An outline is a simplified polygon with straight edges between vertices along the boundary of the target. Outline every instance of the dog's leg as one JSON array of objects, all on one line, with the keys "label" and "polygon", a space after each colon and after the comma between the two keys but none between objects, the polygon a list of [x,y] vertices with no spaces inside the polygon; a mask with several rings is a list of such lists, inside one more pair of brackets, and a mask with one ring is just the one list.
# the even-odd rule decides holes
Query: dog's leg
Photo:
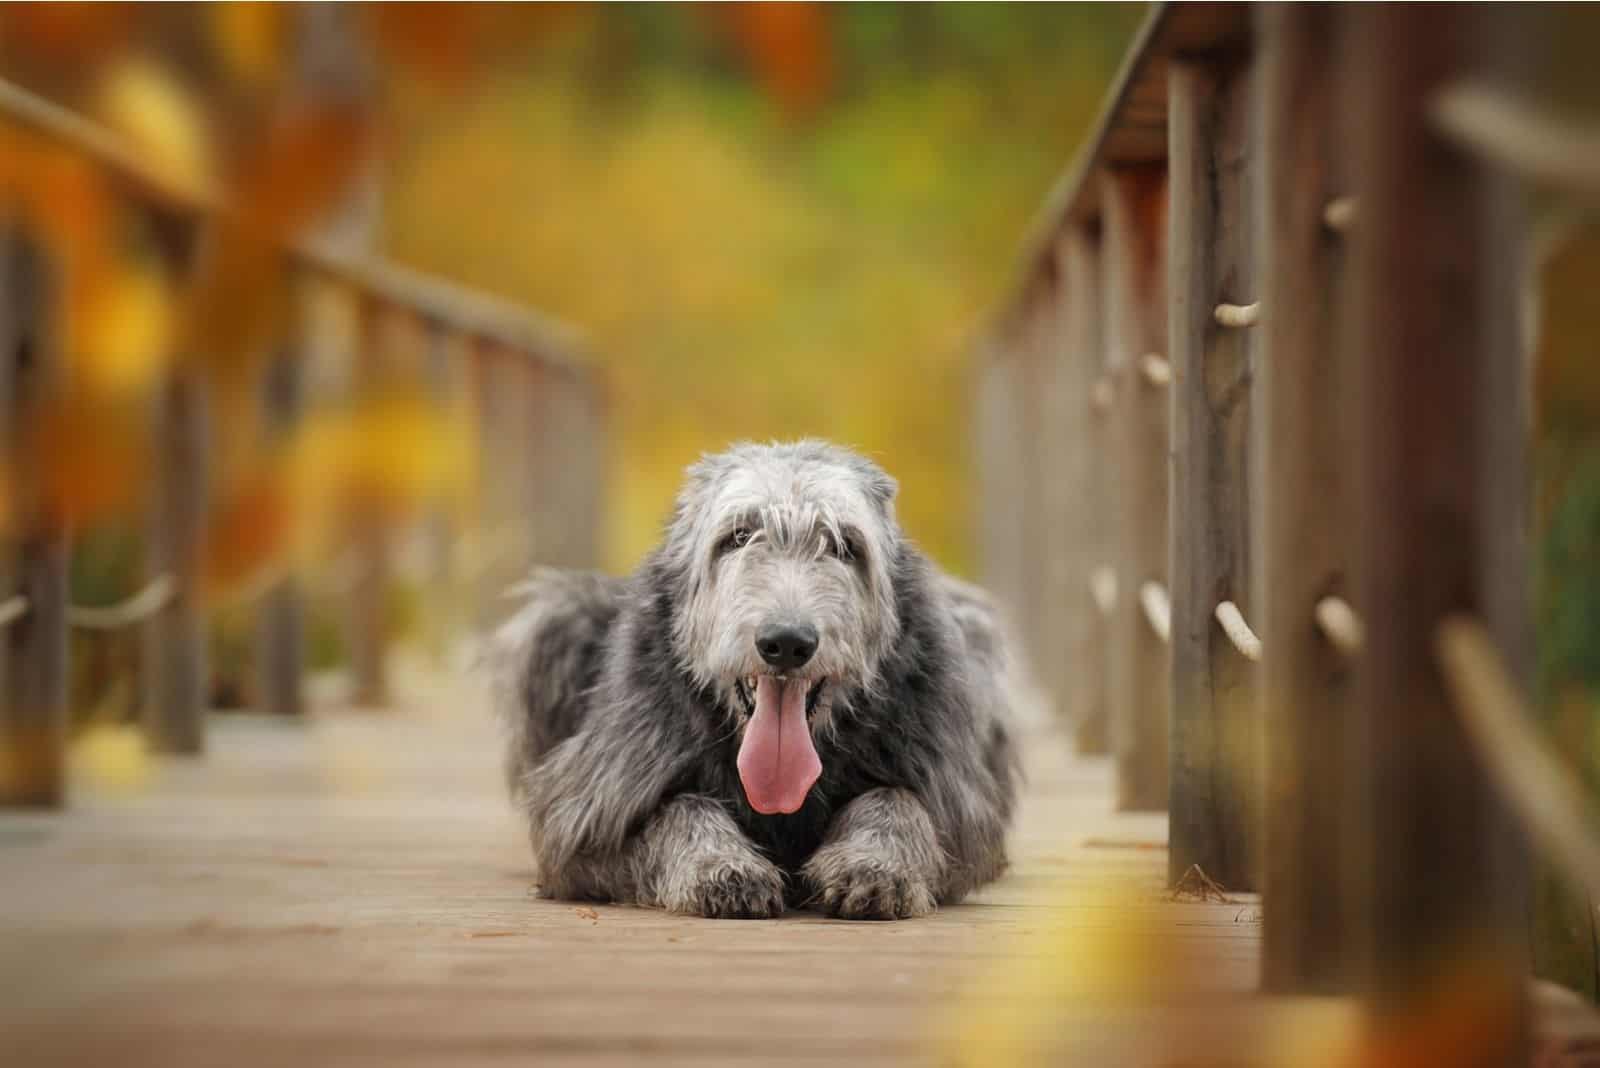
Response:
[{"label": "dog's leg", "polygon": [[759,854],[721,804],[705,796],[683,795],[668,802],[653,816],[627,849],[639,903],[678,913],[718,918],[759,918],[775,916],[783,911],[785,880],[777,867]]},{"label": "dog's leg", "polygon": [[830,914],[852,919],[893,919],[926,915],[934,910],[945,876],[946,860],[927,810],[911,792],[895,788],[880,788],[866,792],[845,806],[834,818],[824,842],[803,866],[802,875],[813,901]]}]

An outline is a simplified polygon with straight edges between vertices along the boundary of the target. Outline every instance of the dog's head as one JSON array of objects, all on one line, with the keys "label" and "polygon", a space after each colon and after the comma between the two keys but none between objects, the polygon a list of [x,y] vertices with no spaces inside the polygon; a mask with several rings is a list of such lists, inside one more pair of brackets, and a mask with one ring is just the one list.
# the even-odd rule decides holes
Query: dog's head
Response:
[{"label": "dog's head", "polygon": [[671,639],[679,662],[698,685],[714,693],[743,733],[738,765],[749,803],[759,812],[797,811],[821,771],[811,732],[826,724],[835,696],[877,686],[880,664],[901,633],[891,575],[901,536],[892,511],[896,483],[875,464],[847,450],[813,441],[780,445],[741,445],[691,466],[668,533],[664,556],[683,583]]}]

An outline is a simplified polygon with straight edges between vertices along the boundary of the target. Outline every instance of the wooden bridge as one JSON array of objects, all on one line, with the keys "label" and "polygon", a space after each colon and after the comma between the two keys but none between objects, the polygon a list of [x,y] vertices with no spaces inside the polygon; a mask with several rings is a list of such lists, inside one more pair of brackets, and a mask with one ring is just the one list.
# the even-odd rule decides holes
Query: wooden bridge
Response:
[{"label": "wooden bridge", "polygon": [[[1578,1059],[1600,1030],[1578,1003],[1527,983],[1528,842],[1548,848],[1582,886],[1600,885],[1580,795],[1531,732],[1520,704],[1530,657],[1521,197],[1535,183],[1596,192],[1593,147],[1511,91],[1535,40],[1513,11],[1200,4],[1156,8],[1133,46],[1092,136],[1039,217],[1010,294],[980,341],[976,421],[984,577],[1015,613],[1058,721],[1028,744],[1031,776],[1008,877],[973,902],[909,924],[860,925],[807,917],[725,924],[532,899],[526,848],[502,797],[483,697],[465,672],[385,648],[382,603],[406,566],[463,622],[483,622],[491,594],[531,561],[587,564],[596,539],[603,410],[598,382],[561,329],[476,295],[311,241],[281,250],[312,307],[325,290],[358,327],[324,335],[312,313],[294,320],[265,407],[283,425],[321,400],[294,378],[319,363],[351,392],[386,362],[414,361],[440,404],[467,410],[489,463],[470,524],[442,514],[354,539],[331,587],[350,609],[348,687],[325,697],[303,666],[305,575],[259,583],[259,715],[207,720],[201,596],[192,570],[205,468],[199,393],[178,362],[163,390],[149,585],[116,606],[68,604],[65,535],[44,523],[14,539],[3,607],[5,798],[23,808],[0,816],[0,1028],[17,1064],[403,1063],[558,1062],[996,1063],[1092,1056],[1111,1063],[1193,1063],[1213,1043],[1236,1063],[1271,1063],[1264,1018],[1321,1005],[1344,1033],[1378,1037],[1356,1060],[1489,1064],[1528,1060],[1532,1047]],[[136,794],[68,780],[65,654],[69,627],[143,628],[146,739],[163,758]],[[10,88],[0,98],[9,118],[95,162],[174,237],[171,272],[186,273],[222,207],[176,193],[102,132]],[[1157,940],[1135,967],[1196,976],[1203,1020],[1159,1000],[1105,1003],[1099,974],[1060,980],[1120,920],[1087,890],[1112,881]],[[9,244],[0,395],[8,427],[22,424],[52,370],[46,305],[24,237]],[[1507,128],[1555,130],[1554,154],[1506,152]]]}]

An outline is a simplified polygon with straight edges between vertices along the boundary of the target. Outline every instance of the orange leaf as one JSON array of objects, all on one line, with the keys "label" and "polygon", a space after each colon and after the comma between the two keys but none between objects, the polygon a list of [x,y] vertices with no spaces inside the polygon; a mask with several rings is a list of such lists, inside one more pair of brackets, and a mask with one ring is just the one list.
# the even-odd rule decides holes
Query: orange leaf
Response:
[{"label": "orange leaf", "polygon": [[271,125],[262,140],[247,153],[236,173],[232,198],[243,224],[262,235],[280,237],[291,235],[316,221],[345,192],[368,159],[371,146],[367,116],[354,104],[325,100],[301,103]]},{"label": "orange leaf", "polygon": [[39,507],[46,522],[68,530],[134,505],[144,489],[143,477],[149,470],[149,440],[140,406],[114,401],[80,389],[57,392],[39,406],[27,430],[23,457],[34,465]]},{"label": "orange leaf", "polygon": [[145,13],[134,3],[106,3],[63,2],[59,3],[8,3],[0,14],[5,36],[35,61],[77,65],[100,61],[125,49]]},{"label": "orange leaf", "polygon": [[803,117],[814,112],[826,96],[832,77],[828,15],[821,3],[756,2],[715,6],[711,12],[725,22],[753,68],[770,93],[793,115]]},{"label": "orange leaf", "polygon": [[283,468],[273,464],[264,466],[242,477],[215,510],[206,542],[205,558],[201,573],[203,586],[210,594],[222,594],[238,588],[268,568],[287,561],[293,527],[293,504]]}]

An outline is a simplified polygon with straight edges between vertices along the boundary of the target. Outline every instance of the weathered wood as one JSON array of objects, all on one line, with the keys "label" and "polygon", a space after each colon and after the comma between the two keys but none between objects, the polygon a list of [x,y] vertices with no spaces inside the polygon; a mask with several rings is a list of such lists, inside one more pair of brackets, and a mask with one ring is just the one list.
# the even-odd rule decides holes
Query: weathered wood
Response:
[{"label": "weathered wood", "polygon": [[1255,302],[1249,210],[1252,158],[1248,117],[1249,61],[1226,55],[1172,64],[1168,84],[1170,214],[1168,283],[1172,406],[1172,701],[1169,877],[1175,884],[1194,864],[1229,889],[1254,889],[1258,879],[1261,753],[1256,698],[1257,668],[1242,655],[1215,620],[1215,609],[1224,600],[1251,610],[1249,446],[1252,361],[1252,329],[1220,325],[1215,311],[1223,303],[1246,305]]},{"label": "weathered wood", "polygon": [[1514,325],[1519,290],[1501,284],[1505,261],[1517,253],[1491,212],[1496,203],[1480,169],[1435,136],[1426,114],[1432,93],[1465,70],[1475,16],[1466,10],[1382,5],[1353,10],[1341,92],[1360,218],[1354,239],[1354,311],[1343,348],[1354,373],[1355,465],[1353,483],[1355,601],[1366,620],[1367,638],[1352,704],[1351,852],[1346,868],[1363,987],[1373,993],[1379,1025],[1404,1013],[1469,961],[1478,1011],[1501,1023],[1471,1051],[1473,1064],[1502,1065],[1525,1058],[1521,950],[1526,938],[1520,877],[1526,866],[1444,688],[1434,655],[1436,626],[1447,614],[1511,612],[1501,597],[1486,570],[1504,564],[1521,510],[1499,512],[1521,475],[1520,453],[1491,453],[1505,444],[1504,433],[1486,428],[1516,402],[1503,366],[1521,363]]},{"label": "weathered wood", "polygon": [[[1029,931],[1104,925],[1104,909],[1081,907],[1055,877],[1130,879],[1130,914],[1160,923],[1163,968],[1194,960],[1212,989],[1241,993],[1253,984],[1255,924],[1239,920],[1241,905],[1163,903],[1161,851],[1107,849],[1095,842],[1160,840],[1160,815],[1108,814],[1106,765],[1065,761],[1057,744],[1026,745],[1029,782],[1012,845],[1013,874],[964,905],[898,924],[860,924],[796,910],[773,922],[711,921],[649,909],[542,900],[528,893],[533,880],[525,833],[491,770],[499,757],[494,722],[472,688],[434,678],[381,720],[320,706],[303,732],[233,717],[216,725],[209,760],[182,776],[159,776],[135,804],[90,792],[75,818],[43,835],[23,816],[0,822],[6,887],[0,922],[0,987],[27,994],[0,1000],[8,1063],[158,1065],[329,1063],[350,1058],[387,1063],[524,1064],[543,1055],[565,1064],[750,1064],[947,1062],[932,1045],[997,1002],[984,974],[1042,950]],[[1063,1009],[1048,987],[1023,987],[1030,1015],[1053,1021]],[[341,755],[360,754],[360,767],[332,776]],[[734,1008],[707,1016],[706,1003]]]},{"label": "weathered wood", "polygon": [[[66,617],[68,544],[64,533],[41,508],[34,464],[20,463],[12,468],[17,480],[12,486],[16,539],[8,547],[7,584],[0,597],[19,595],[27,600],[27,612],[0,631],[0,657],[5,663],[0,692],[0,805],[52,807],[65,803],[67,787],[65,761],[68,650]],[[17,456],[39,406],[58,385],[61,371],[56,335],[46,313],[51,304],[50,266],[36,245],[17,234],[6,234],[0,242],[0,378],[4,408],[0,412],[3,446],[9,456]]]},{"label": "weathered wood", "polygon": [[1058,252],[1061,323],[1057,355],[1065,385],[1062,421],[1068,432],[1060,460],[1070,474],[1060,480],[1064,501],[1064,528],[1060,536],[1060,582],[1057,594],[1065,608],[1065,674],[1060,688],[1079,753],[1095,754],[1108,752],[1107,694],[1109,670],[1109,621],[1090,594],[1091,577],[1097,569],[1109,566],[1113,546],[1108,515],[1112,487],[1107,461],[1110,452],[1105,414],[1095,406],[1095,388],[1104,376],[1104,352],[1101,339],[1102,302],[1100,288],[1099,235],[1084,226],[1075,226],[1063,236]]},{"label": "weathered wood", "polygon": [[976,524],[981,578],[1016,625],[1022,624],[1019,609],[1022,584],[1020,452],[1022,447],[1019,407],[1020,390],[1017,378],[1015,357],[1005,340],[990,339],[979,356],[975,438],[976,465],[978,472]]},{"label": "weathered wood", "polygon": [[[388,663],[391,626],[389,598],[392,584],[393,560],[392,516],[386,514],[388,502],[373,498],[353,502],[348,560],[352,569],[346,609],[346,642],[354,702],[369,707],[382,707],[390,702]],[[395,341],[401,326],[395,319],[410,314],[363,294],[358,297],[358,324],[354,338],[357,350],[347,355],[354,372],[354,387],[357,391],[374,389],[394,380],[404,361]]]},{"label": "weathered wood", "polygon": [[143,721],[148,745],[156,752],[193,755],[203,751],[208,674],[208,650],[197,578],[203,551],[208,487],[207,457],[210,434],[204,388],[193,367],[181,363],[165,373],[155,411],[155,462],[149,541],[145,560],[149,579],[168,574],[176,580],[175,594],[145,623]]},{"label": "weathered wood", "polygon": [[1027,533],[1028,567],[1035,593],[1026,630],[1031,635],[1036,676],[1059,722],[1071,723],[1078,717],[1074,678],[1079,669],[1083,601],[1074,595],[1072,575],[1085,569],[1083,558],[1086,550],[1081,510],[1087,459],[1075,440],[1079,424],[1074,417],[1083,391],[1067,352],[1066,334],[1070,312],[1066,305],[1060,256],[1039,279],[1028,322],[1026,345],[1030,368],[1033,432],[1029,443],[1026,488],[1033,517]]},{"label": "weathered wood", "polygon": [[1252,402],[1257,419],[1252,451],[1258,478],[1254,588],[1261,606],[1261,636],[1268,652],[1259,668],[1266,761],[1263,885],[1264,908],[1263,985],[1271,991],[1326,992],[1347,986],[1348,934],[1341,895],[1345,759],[1351,660],[1320,633],[1314,622],[1315,605],[1326,595],[1348,595],[1347,563],[1353,529],[1343,491],[1353,450],[1343,433],[1349,406],[1338,338],[1343,267],[1348,238],[1324,224],[1325,205],[1344,192],[1338,180],[1334,83],[1335,11],[1319,5],[1269,5],[1258,16],[1261,46],[1256,104],[1257,140],[1262,157],[1256,219],[1258,291],[1265,310],[1259,333]]},{"label": "weathered wood", "polygon": [[[269,715],[302,716],[305,706],[303,688],[305,665],[305,607],[299,582],[291,572],[264,594],[256,611],[255,665],[258,708]],[[294,294],[299,298],[289,320],[289,336],[268,369],[263,391],[264,427],[273,439],[281,439],[291,432],[303,409],[305,344],[310,318],[301,307],[307,295],[303,287]]]},{"label": "weathered wood", "polygon": [[1116,473],[1120,488],[1116,538],[1118,595],[1113,622],[1111,725],[1117,769],[1117,806],[1125,811],[1165,809],[1168,797],[1169,649],[1148,625],[1140,609],[1138,591],[1144,582],[1167,582],[1168,404],[1164,389],[1146,383],[1137,366],[1142,354],[1166,352],[1166,183],[1164,167],[1136,167],[1111,170],[1102,177],[1104,341],[1116,395],[1112,410]]},{"label": "weathered wood", "polygon": [[523,359],[508,353],[526,383],[522,435],[525,464],[522,489],[531,536],[531,559],[539,563],[572,568],[589,568],[597,565],[605,462],[599,405],[589,379],[567,368]]}]

